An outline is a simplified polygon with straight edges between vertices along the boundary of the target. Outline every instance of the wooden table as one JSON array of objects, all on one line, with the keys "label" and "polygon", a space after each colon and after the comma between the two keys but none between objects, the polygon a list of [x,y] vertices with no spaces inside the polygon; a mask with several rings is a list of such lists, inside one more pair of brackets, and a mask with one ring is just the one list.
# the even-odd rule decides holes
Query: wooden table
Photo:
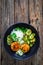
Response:
[{"label": "wooden table", "polygon": [[[1,14],[0,19],[0,65],[43,65],[43,18],[42,20],[43,16],[43,11],[42,13],[43,9],[43,0],[0,0],[0,16]],[[16,23],[19,23],[17,22],[22,22],[27,23],[35,27],[38,32],[40,36],[40,46],[37,53],[32,57],[30,59],[21,61],[18,61],[14,59],[5,51],[3,43],[3,39],[5,31],[12,25]],[[30,19],[30,23],[29,21]]]}]

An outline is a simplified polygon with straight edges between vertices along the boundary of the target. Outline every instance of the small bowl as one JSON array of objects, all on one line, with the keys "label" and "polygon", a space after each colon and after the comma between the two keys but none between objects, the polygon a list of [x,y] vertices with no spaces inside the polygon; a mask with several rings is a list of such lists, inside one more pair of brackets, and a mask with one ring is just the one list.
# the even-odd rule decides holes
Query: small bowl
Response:
[{"label": "small bowl", "polygon": [[[38,49],[40,44],[40,40],[39,35],[35,28],[32,26],[26,23],[19,23],[15,24],[8,28],[6,32],[5,31],[4,40],[4,46],[6,50],[14,59],[21,60],[25,60],[30,58],[36,53]],[[13,53],[7,43],[7,37],[11,32],[14,28],[16,28],[17,27],[24,27],[32,30],[32,33],[33,31],[36,35],[36,41],[32,48],[31,48],[30,52],[27,53],[22,56],[17,55],[14,51]]]}]

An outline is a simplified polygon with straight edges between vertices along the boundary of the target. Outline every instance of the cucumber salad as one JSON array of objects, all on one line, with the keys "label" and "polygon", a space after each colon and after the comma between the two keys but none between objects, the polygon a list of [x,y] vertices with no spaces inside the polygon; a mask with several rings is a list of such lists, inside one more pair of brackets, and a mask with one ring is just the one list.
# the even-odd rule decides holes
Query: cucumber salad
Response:
[{"label": "cucumber salad", "polygon": [[16,27],[16,29],[15,27],[7,37],[7,43],[10,47],[12,51],[16,53],[17,55],[21,56],[26,53],[30,51],[30,50],[33,46],[34,45],[36,40],[35,36],[35,32],[34,34],[31,29],[25,28],[23,27],[19,28],[21,27]]}]

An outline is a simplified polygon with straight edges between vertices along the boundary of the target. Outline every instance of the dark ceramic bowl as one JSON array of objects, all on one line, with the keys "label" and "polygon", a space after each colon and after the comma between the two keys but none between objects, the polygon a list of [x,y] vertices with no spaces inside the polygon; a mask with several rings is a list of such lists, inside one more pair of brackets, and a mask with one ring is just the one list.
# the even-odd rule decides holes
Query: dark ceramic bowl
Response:
[{"label": "dark ceramic bowl", "polygon": [[[15,24],[8,28],[4,36],[4,46],[7,52],[15,59],[22,60],[27,59],[33,56],[37,51],[39,47],[40,41],[39,35],[35,28],[32,26],[28,24],[24,23],[19,23]],[[10,47],[7,45],[7,37],[11,32],[14,28],[16,28],[17,27],[23,27],[31,29],[33,33],[34,32],[36,35],[36,41],[34,45],[31,49],[30,52],[27,53],[22,56],[20,56],[16,55],[16,53],[11,51]]]}]

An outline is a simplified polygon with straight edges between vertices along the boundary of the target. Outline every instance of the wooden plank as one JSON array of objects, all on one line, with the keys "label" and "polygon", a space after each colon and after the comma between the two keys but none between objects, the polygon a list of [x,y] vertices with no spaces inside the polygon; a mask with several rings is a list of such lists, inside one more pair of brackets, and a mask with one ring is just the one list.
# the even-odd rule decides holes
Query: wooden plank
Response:
[{"label": "wooden plank", "polygon": [[40,12],[41,10],[40,15],[40,50],[39,53],[40,51],[39,57],[40,55],[40,62],[39,60],[40,65],[43,65],[43,1],[41,2],[42,6],[42,10],[41,8]]},{"label": "wooden plank", "polygon": [[8,0],[7,7],[8,7],[9,15],[9,25],[13,25],[14,23],[14,0],[13,1],[11,0],[12,1]]},{"label": "wooden plank", "polygon": [[[40,36],[41,36],[40,32],[41,34],[40,27],[42,25],[40,25],[42,18],[42,4],[41,6],[42,2],[42,1],[39,0],[37,3],[37,0],[36,1],[36,5],[37,7],[35,11],[37,11],[34,13],[37,13],[36,16],[37,14],[36,19],[38,18],[38,20],[36,20],[36,24],[37,28],[38,31]],[[40,61],[41,61],[41,53],[40,55],[41,51],[41,47],[42,43],[40,42],[41,43],[38,51],[36,57],[37,58],[36,63],[42,65]],[[40,40],[41,40],[41,39],[40,38]]]},{"label": "wooden plank", "polygon": [[0,65],[1,65],[1,30],[2,18],[2,14],[1,16],[2,12],[1,2],[2,4],[1,0],[0,1]]},{"label": "wooden plank", "polygon": [[32,22],[30,22],[33,27],[33,24],[36,29],[35,21],[36,17],[35,16],[35,6],[34,2],[35,4],[34,0],[30,1],[32,0],[29,0],[29,7],[30,17],[30,21]]},{"label": "wooden plank", "polygon": [[[4,34],[7,29],[10,25],[14,24],[14,17],[13,15],[14,11],[14,7],[13,9],[14,5],[13,2],[14,4],[14,0],[2,0],[2,39],[3,40]],[[9,65],[7,64],[12,65],[12,64],[15,65],[16,61],[17,60],[12,59],[10,55],[8,54],[7,53],[4,48],[3,42],[2,40],[2,51],[1,60],[2,58],[1,62],[2,60],[2,65]],[[12,8],[12,9],[11,10],[11,8]]]},{"label": "wooden plank", "polygon": [[27,14],[28,10],[28,0],[15,0],[15,10],[14,14],[15,12],[14,18],[15,16],[15,21],[17,22],[21,22],[28,23],[28,12]]},{"label": "wooden plank", "polygon": [[0,1],[0,39],[1,37],[1,28],[2,18],[2,14],[1,16],[2,12],[1,1],[1,0]]},{"label": "wooden plank", "polygon": [[[42,17],[42,5],[41,4],[42,4],[42,1],[39,0],[35,0],[35,2],[32,0],[34,3],[32,4],[31,0],[30,0],[30,20],[31,20],[31,25],[34,26],[39,33],[40,36],[42,36],[40,34],[41,31],[40,31],[40,21],[41,21],[41,17]],[[41,54],[40,54],[41,49],[39,48],[38,52],[37,53],[32,59],[32,63],[33,65],[42,65],[42,63],[40,62],[41,61]],[[40,46],[42,45],[42,42]],[[35,3],[35,4],[34,4]],[[35,7],[35,8],[34,8]]]},{"label": "wooden plank", "polygon": [[0,65],[1,65],[1,23],[0,25]]}]

